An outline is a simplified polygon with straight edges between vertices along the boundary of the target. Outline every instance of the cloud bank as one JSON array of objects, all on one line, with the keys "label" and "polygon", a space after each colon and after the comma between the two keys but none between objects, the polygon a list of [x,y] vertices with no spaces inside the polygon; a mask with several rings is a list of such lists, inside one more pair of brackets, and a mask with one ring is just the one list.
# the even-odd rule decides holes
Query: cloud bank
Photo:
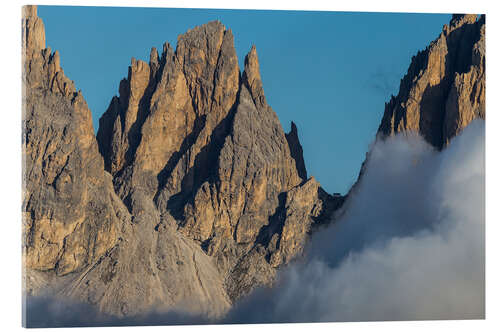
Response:
[{"label": "cloud bank", "polygon": [[333,225],[316,233],[312,239],[307,259],[283,271],[275,289],[259,290],[235,306],[226,319],[227,322],[280,322],[462,319],[484,318],[484,240],[485,202],[484,121],[474,121],[442,152],[435,151],[418,136],[401,135],[377,142],[372,148],[362,180],[347,203],[345,214]]},{"label": "cloud bank", "polygon": [[[272,288],[260,288],[239,302],[219,323],[253,323],[394,320],[445,319],[471,319],[484,318],[485,284],[484,242],[485,200],[485,130],[484,121],[475,120],[446,149],[438,153],[418,136],[400,135],[376,142],[372,147],[363,178],[347,201],[344,214],[336,223],[316,232],[313,236],[305,258],[280,272],[276,285]],[[49,297],[30,297],[26,304],[28,327],[152,325],[213,323],[204,318],[176,312],[166,313],[152,312],[144,316],[126,319],[104,316],[86,304],[62,303]]]},{"label": "cloud bank", "polygon": [[213,324],[214,322],[201,315],[195,315],[179,311],[173,311],[166,313],[156,312],[153,308],[149,313],[124,318],[101,313],[96,307],[86,303],[78,302],[71,300],[66,300],[49,295],[42,296],[29,296],[24,298],[23,326],[30,328],[63,327],[91,327],[114,326],[143,326],[166,325],[188,325]]}]

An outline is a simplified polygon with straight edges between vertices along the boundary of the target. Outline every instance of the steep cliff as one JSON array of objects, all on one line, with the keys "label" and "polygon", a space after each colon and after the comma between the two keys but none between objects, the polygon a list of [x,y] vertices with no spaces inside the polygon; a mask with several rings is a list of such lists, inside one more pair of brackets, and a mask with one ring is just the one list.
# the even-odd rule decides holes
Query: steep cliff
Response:
[{"label": "steep cliff", "polygon": [[415,131],[424,137],[426,141],[438,149],[442,148],[475,118],[485,118],[485,16],[483,15],[478,19],[477,15],[461,15],[455,14],[452,18],[449,25],[445,25],[439,37],[435,40],[424,50],[413,57],[407,73],[401,81],[400,88],[398,95],[392,97],[385,107],[384,115],[379,128],[379,133],[382,137],[406,131]]},{"label": "steep cliff", "polygon": [[36,7],[24,7],[24,18],[22,23],[23,71],[23,199],[24,257],[26,268],[44,271],[54,271],[58,276],[80,271],[104,254],[117,243],[120,225],[126,216],[122,214],[122,203],[114,193],[110,175],[104,172],[103,160],[99,153],[93,132],[91,114],[80,92],[75,89],[73,82],[66,77],[60,66],[60,55],[45,47],[45,35],[43,22],[36,15]]},{"label": "steep cliff", "polygon": [[119,96],[113,97],[107,110],[100,119],[97,140],[94,136],[90,112],[82,96],[62,71],[58,53],[46,48],[43,24],[36,14],[36,7],[25,6],[23,19],[24,89],[24,124],[25,190],[23,203],[26,292],[37,295],[44,291],[94,304],[102,311],[120,316],[175,309],[217,317],[226,312],[233,302],[260,285],[273,283],[278,268],[302,254],[308,237],[314,226],[329,221],[329,216],[342,202],[323,191],[316,180],[307,177],[297,127],[292,123],[291,133],[285,134],[276,115],[265,99],[256,48],[252,47],[246,58],[243,73],[239,68],[231,32],[219,22],[212,22],[195,28],[179,36],[176,51],[167,43],[160,54],[153,47],[148,63],[132,58],[127,77],[119,83]]}]

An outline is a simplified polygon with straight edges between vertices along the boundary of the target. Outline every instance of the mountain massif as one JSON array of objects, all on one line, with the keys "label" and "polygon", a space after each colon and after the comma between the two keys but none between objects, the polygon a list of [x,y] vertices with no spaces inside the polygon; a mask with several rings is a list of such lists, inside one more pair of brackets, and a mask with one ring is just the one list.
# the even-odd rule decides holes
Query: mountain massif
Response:
[{"label": "mountain massif", "polygon": [[307,177],[296,125],[292,124],[290,133],[284,133],[276,114],[266,102],[255,46],[247,54],[242,74],[238,65],[232,33],[219,22],[211,22],[179,36],[176,50],[166,43],[160,56],[153,47],[149,63],[132,59],[128,77],[119,83],[119,96],[114,97],[100,120],[98,134],[94,137],[90,112],[83,98],[59,66],[59,54],[46,48],[43,23],[36,13],[36,7],[24,8],[23,32],[24,72],[24,164],[25,184],[23,208],[24,234],[25,288],[34,295],[48,290],[96,305],[104,312],[119,315],[132,315],[148,311],[153,306],[165,310],[179,308],[212,316],[222,315],[233,302],[257,286],[272,284],[277,269],[302,253],[308,236],[314,226],[327,221],[332,212],[342,203],[343,198],[329,196],[313,177]]},{"label": "mountain massif", "polygon": [[[132,59],[127,78],[119,82],[119,96],[114,96],[99,122],[98,133],[94,135],[91,113],[82,95],[61,68],[59,54],[46,47],[44,26],[34,6],[24,6],[22,19],[23,53],[23,251],[25,292],[31,295],[51,294],[93,304],[102,312],[122,316],[146,313],[153,307],[158,311],[177,309],[216,318],[226,313],[233,303],[259,286],[273,284],[278,270],[303,254],[309,235],[322,224],[332,223],[334,212],[342,206],[345,197],[328,195],[313,177],[308,178],[296,124],[292,123],[290,132],[285,134],[276,114],[267,103],[260,74],[257,50],[251,47],[241,72],[237,59],[232,32],[216,21],[199,26],[178,37],[176,50],[166,43],[161,53],[152,47],[149,62]],[[414,57],[407,74],[402,80],[399,94],[388,103],[379,130],[379,137],[405,131],[417,131],[439,150],[474,118],[484,118],[484,16],[478,20],[475,15],[456,15],[432,45]]]},{"label": "mountain massif", "polygon": [[[485,119],[485,15],[463,14],[453,14],[449,25],[445,24],[439,36],[424,50],[413,56],[406,75],[401,79],[398,96],[391,96],[390,101],[386,103],[384,113],[376,137],[377,141],[400,133],[418,133],[428,143],[437,150],[445,148],[453,137],[457,135],[471,122],[475,119]],[[366,161],[371,153],[368,150],[366,158],[361,167],[358,178],[347,196],[355,191],[365,171]]]}]

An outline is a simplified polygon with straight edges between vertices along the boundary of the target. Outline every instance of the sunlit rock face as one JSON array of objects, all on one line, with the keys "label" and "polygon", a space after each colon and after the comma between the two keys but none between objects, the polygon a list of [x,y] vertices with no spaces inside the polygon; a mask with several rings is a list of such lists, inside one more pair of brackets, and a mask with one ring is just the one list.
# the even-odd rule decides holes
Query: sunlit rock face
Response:
[{"label": "sunlit rock face", "polygon": [[[219,22],[215,21],[195,28],[178,37],[177,50],[165,43],[161,57],[153,47],[149,63],[132,59],[128,77],[120,82],[120,95],[112,99],[109,108],[102,116],[97,137],[107,170],[113,175],[116,192],[124,201],[135,220],[142,211],[154,211],[158,218],[154,229],[170,228],[191,241],[209,257],[223,281],[220,287],[232,302],[259,285],[272,283],[277,268],[301,253],[312,224],[326,217],[327,205],[334,205],[336,201],[322,190],[317,181],[308,195],[300,198],[309,200],[302,206],[301,228],[292,230],[283,229],[289,219],[286,213],[287,195],[291,189],[299,192],[307,178],[297,128],[293,123],[291,133],[285,134],[276,114],[266,102],[256,48],[252,47],[248,54],[241,75],[234,45],[232,32]],[[281,242],[283,230],[287,233],[286,237],[297,241]]]},{"label": "sunlit rock face", "polygon": [[450,140],[464,129],[471,121],[477,118],[485,119],[485,15],[479,18],[475,15],[469,15],[453,15],[449,25],[445,25],[439,37],[435,40],[424,50],[413,57],[407,73],[401,81],[399,93],[386,104],[385,111],[379,130],[382,137],[401,132],[411,131],[418,132],[424,139],[439,150],[448,144]]},{"label": "sunlit rock face", "polygon": [[114,193],[111,178],[104,170],[104,166],[93,131],[91,114],[80,92],[75,90],[73,82],[66,77],[60,65],[60,57],[57,51],[53,53],[45,45],[44,23],[37,16],[36,7],[26,6],[23,11],[24,17],[22,23],[23,79],[23,197],[24,256],[26,268],[42,271],[51,271],[60,276],[80,271],[103,255],[116,244],[120,226],[123,222],[123,205]]}]

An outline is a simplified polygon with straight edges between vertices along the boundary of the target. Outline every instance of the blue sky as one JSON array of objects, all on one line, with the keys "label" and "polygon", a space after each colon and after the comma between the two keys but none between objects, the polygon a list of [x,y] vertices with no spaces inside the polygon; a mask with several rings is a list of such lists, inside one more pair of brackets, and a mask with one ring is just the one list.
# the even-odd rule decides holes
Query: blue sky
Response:
[{"label": "blue sky", "polygon": [[356,179],[365,154],[374,138],[384,110],[384,103],[388,101],[391,94],[397,94],[400,80],[406,72],[412,57],[438,36],[444,24],[449,22],[451,14],[368,13],[276,11],[220,10],[149,8],[39,6],[38,13],[45,23],[47,45],[61,53],[61,64],[66,74],[83,93],[93,114],[94,128],[114,95],[118,94],[119,81],[127,75],[131,57],[148,61],[151,46],[161,50],[165,40],[175,46],[178,35],[195,26],[217,19],[234,32],[236,50],[241,68],[245,55],[254,43],[257,48],[266,98],[278,115],[285,131],[289,132],[291,120],[297,124],[308,174],[315,176],[327,191],[346,193]]}]

